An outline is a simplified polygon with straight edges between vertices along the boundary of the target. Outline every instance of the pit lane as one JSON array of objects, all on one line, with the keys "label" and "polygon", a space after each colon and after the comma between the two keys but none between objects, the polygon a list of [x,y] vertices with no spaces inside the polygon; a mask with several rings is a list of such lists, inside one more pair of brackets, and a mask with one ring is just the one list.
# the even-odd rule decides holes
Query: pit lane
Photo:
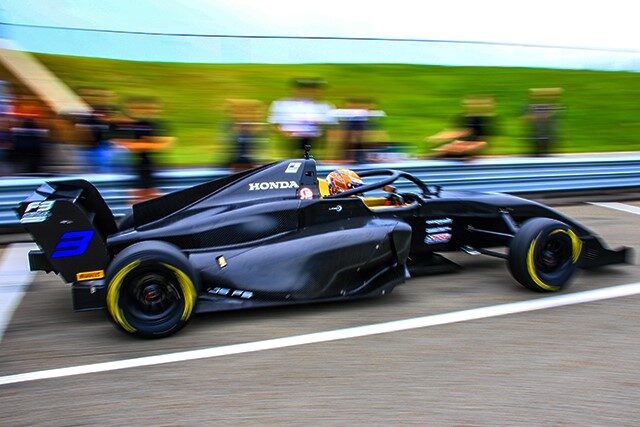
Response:
[{"label": "pit lane", "polygon": [[[629,423],[640,416],[637,407],[640,362],[637,357],[640,310],[636,307],[640,297],[625,298],[375,336],[245,354],[2,386],[0,414],[9,425],[41,423],[52,424],[97,423],[117,424],[218,422],[251,424],[275,422],[315,423],[368,422],[512,423],[565,422],[602,423],[613,420]],[[344,328],[532,299],[540,297],[513,283],[502,260],[460,254],[450,257],[466,268],[460,273],[413,279],[384,298],[348,303],[323,304],[198,316],[183,332],[167,340],[137,341],[116,332],[101,313],[71,313],[69,290],[54,276],[38,275],[16,312],[0,345],[0,376],[11,374],[235,344]],[[559,208],[594,230],[613,246],[625,244],[638,251],[637,231],[640,215],[585,204]],[[612,267],[589,273],[580,272],[567,293],[640,281],[640,269],[636,265]]]}]

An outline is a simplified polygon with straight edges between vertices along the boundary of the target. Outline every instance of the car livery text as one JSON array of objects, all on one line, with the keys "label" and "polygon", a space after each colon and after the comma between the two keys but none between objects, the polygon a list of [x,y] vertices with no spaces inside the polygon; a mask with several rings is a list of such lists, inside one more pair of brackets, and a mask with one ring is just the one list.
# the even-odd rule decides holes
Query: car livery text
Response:
[{"label": "car livery text", "polygon": [[294,181],[276,181],[274,182],[269,182],[249,183],[249,191],[264,190],[291,189],[296,189],[300,186]]}]

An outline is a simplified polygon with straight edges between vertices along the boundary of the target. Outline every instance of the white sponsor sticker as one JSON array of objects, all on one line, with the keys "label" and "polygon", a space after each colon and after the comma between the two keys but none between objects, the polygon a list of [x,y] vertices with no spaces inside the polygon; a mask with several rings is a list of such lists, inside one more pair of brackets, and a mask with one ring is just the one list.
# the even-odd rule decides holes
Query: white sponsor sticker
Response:
[{"label": "white sponsor sticker", "polygon": [[451,231],[451,228],[449,227],[435,227],[431,228],[426,228],[425,230],[427,234],[431,234],[438,233],[447,232]]},{"label": "white sponsor sticker", "polygon": [[285,171],[285,173],[290,174],[292,174],[297,173],[302,163],[300,162],[290,162]]},{"label": "white sponsor sticker", "polygon": [[291,189],[290,188],[296,189],[300,186],[294,181],[279,181],[275,182],[269,182],[249,183],[249,191],[266,190]]},{"label": "white sponsor sticker", "polygon": [[426,226],[427,225],[445,225],[450,224],[453,222],[451,218],[448,218],[444,217],[446,218],[429,219],[425,221]]},{"label": "white sponsor sticker", "polygon": [[45,201],[41,202],[33,202],[29,204],[25,210],[25,212],[20,221],[21,224],[34,223],[42,222],[46,220],[50,215],[50,209],[52,208],[55,201]]}]

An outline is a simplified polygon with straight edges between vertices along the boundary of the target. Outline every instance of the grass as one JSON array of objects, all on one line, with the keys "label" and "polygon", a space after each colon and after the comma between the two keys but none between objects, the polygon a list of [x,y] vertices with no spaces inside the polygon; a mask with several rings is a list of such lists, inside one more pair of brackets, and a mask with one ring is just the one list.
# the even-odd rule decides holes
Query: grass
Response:
[{"label": "grass", "polygon": [[[95,87],[111,89],[123,99],[132,96],[155,96],[162,100],[164,107],[164,119],[179,141],[164,156],[163,160],[170,164],[209,164],[225,160],[228,140],[225,130],[225,100],[229,98],[249,98],[262,100],[267,106],[271,101],[289,95],[289,81],[296,77],[321,77],[329,83],[326,93],[327,100],[339,105],[348,97],[372,97],[387,114],[382,124],[391,141],[410,146],[415,155],[429,155],[432,147],[423,138],[453,125],[456,117],[461,111],[460,100],[468,94],[493,95],[497,103],[497,124],[498,134],[489,147],[487,154],[517,154],[527,152],[526,127],[521,118],[529,87],[562,87],[564,91],[561,101],[565,108],[560,121],[560,141],[555,151],[564,152],[624,151],[640,149],[640,73],[485,67],[458,67],[370,64],[276,65],[243,64],[235,65],[138,62],[39,54],[38,58],[72,88]],[[282,147],[282,142],[272,134],[265,147]],[[270,150],[271,157],[283,151]]]}]

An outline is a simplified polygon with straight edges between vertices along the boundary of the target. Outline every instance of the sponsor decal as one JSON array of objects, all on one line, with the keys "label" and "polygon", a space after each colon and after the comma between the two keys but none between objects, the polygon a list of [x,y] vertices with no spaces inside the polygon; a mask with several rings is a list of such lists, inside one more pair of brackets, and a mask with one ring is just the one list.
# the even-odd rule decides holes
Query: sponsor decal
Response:
[{"label": "sponsor decal", "polygon": [[218,256],[216,259],[217,262],[220,268],[223,268],[227,266],[228,265],[226,260],[224,256]]},{"label": "sponsor decal", "polygon": [[94,270],[96,271],[92,271],[80,272],[76,274],[76,280],[79,281],[93,280],[100,279],[105,277],[105,273],[104,270]]},{"label": "sponsor decal", "polygon": [[55,251],[52,253],[51,258],[61,258],[81,255],[85,253],[95,233],[95,230],[84,230],[82,231],[72,231],[64,233],[60,238],[55,248]]},{"label": "sponsor decal", "polygon": [[46,201],[42,202],[31,202],[27,207],[25,211],[25,213],[31,212],[34,211],[48,211],[53,205],[55,201]]},{"label": "sponsor decal", "polygon": [[439,233],[435,234],[430,234],[425,237],[425,243],[428,244],[435,244],[448,243],[451,239],[452,236],[451,233]]},{"label": "sponsor decal", "polygon": [[303,187],[298,190],[298,198],[302,200],[308,200],[313,198],[313,192],[310,188],[306,187]]},{"label": "sponsor decal", "polygon": [[337,205],[329,208],[330,211],[340,212],[342,211],[342,207],[341,205]]},{"label": "sponsor decal", "polygon": [[426,220],[425,224],[428,226],[431,225],[445,225],[452,224],[452,222],[453,222],[451,218],[438,218],[436,219],[432,219]]},{"label": "sponsor decal", "polygon": [[249,191],[267,190],[288,189],[292,189],[290,188],[296,189],[300,186],[294,181],[274,181],[276,182],[271,182],[249,183]]},{"label": "sponsor decal", "polygon": [[292,174],[297,173],[302,163],[300,162],[290,162],[285,171],[285,173],[290,174]]},{"label": "sponsor decal", "polygon": [[36,223],[45,221],[50,215],[50,209],[52,208],[55,201],[45,201],[43,202],[31,202],[27,207],[24,214],[20,220],[20,224],[32,223]]},{"label": "sponsor decal", "polygon": [[425,230],[427,234],[439,233],[444,232],[449,232],[451,229],[451,227],[436,227],[434,228],[426,228]]},{"label": "sponsor decal", "polygon": [[442,218],[429,219],[424,222],[426,226],[425,231],[426,235],[424,240],[425,244],[429,245],[447,243],[451,240],[452,236],[451,231],[451,226],[453,222],[451,218],[446,217]]},{"label": "sponsor decal", "polygon": [[209,290],[208,292],[216,295],[227,296],[245,299],[249,299],[253,297],[253,292],[244,290],[234,290],[220,287],[216,287]]}]

